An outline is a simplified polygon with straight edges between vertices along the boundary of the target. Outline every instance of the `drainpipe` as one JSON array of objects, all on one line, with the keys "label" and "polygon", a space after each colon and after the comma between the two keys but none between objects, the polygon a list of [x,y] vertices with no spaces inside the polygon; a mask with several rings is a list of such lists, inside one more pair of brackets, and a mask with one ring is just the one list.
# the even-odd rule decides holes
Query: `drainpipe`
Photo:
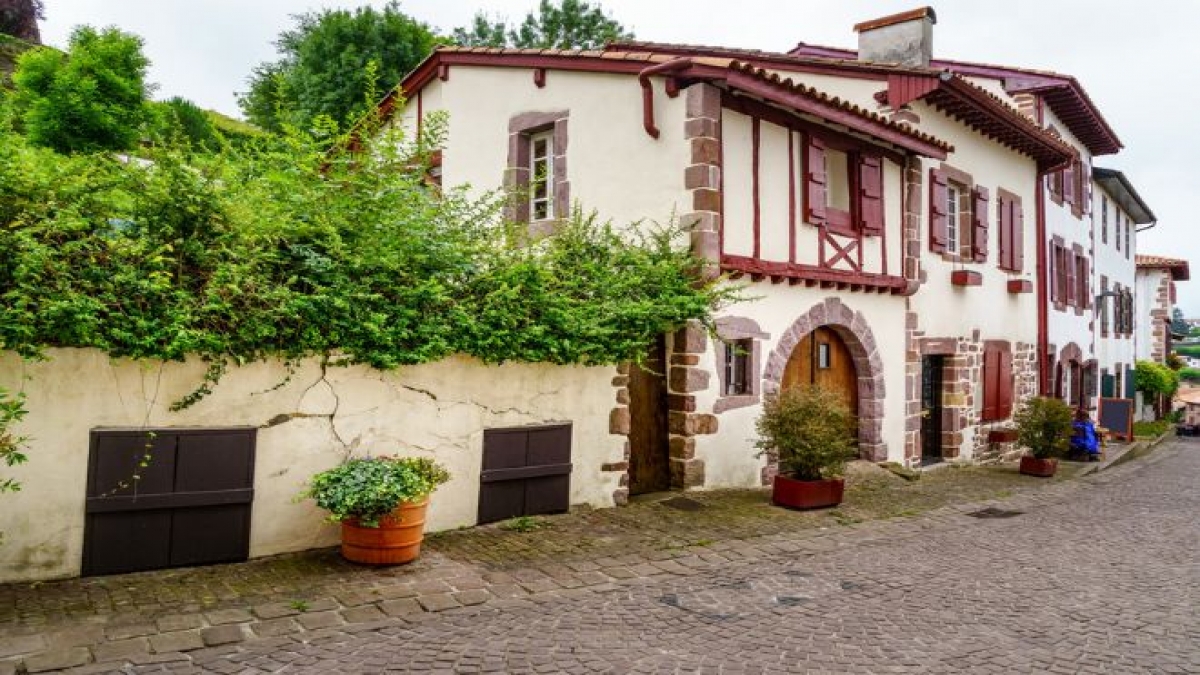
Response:
[{"label": "drainpipe", "polygon": [[1038,356],[1039,392],[1040,396],[1049,396],[1050,378],[1048,354],[1049,343],[1048,330],[1049,310],[1047,284],[1047,263],[1045,199],[1045,180],[1046,172],[1038,171],[1035,193],[1036,230],[1037,248],[1036,264],[1038,320],[1037,343]]},{"label": "drainpipe", "polygon": [[[638,81],[643,91],[643,124],[646,131],[651,137],[657,139],[660,135],[660,131],[654,123],[654,96],[651,82],[649,78],[654,75],[666,73],[676,73],[690,68],[694,64],[690,58],[678,58],[666,62],[650,66],[639,72]],[[673,97],[678,95],[678,89],[672,93],[669,89],[668,94]]]}]

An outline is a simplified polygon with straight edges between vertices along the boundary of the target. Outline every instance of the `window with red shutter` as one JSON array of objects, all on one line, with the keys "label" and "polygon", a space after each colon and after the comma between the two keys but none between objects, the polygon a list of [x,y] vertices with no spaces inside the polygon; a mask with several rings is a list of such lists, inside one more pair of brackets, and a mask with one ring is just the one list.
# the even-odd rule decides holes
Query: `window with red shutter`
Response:
[{"label": "window with red shutter", "polygon": [[1023,234],[1024,230],[1023,221],[1023,207],[1021,201],[1015,200],[1011,203],[1012,207],[1012,218],[1011,216],[1012,235],[1010,239],[1012,267],[1012,271],[1017,272],[1023,271],[1024,258],[1023,247]]},{"label": "window with red shutter", "polygon": [[1012,269],[1011,245],[1012,231],[1012,215],[1011,204],[1004,191],[1000,190],[997,196],[998,266],[1002,269]]},{"label": "window with red shutter", "polygon": [[869,236],[877,236],[883,234],[884,226],[883,193],[882,188],[883,178],[881,157],[863,155],[858,158],[859,177],[858,214],[860,228],[863,234]]},{"label": "window with red shutter", "polygon": [[997,415],[999,419],[1007,419],[1012,416],[1014,400],[1014,378],[1012,370],[1012,353],[1005,350],[1000,352],[999,362]]},{"label": "window with red shutter", "polygon": [[1062,186],[1063,201],[1074,209],[1077,207],[1077,160],[1062,170],[1061,176]]},{"label": "window with red shutter", "polygon": [[1085,309],[1090,307],[1090,293],[1089,262],[1086,257],[1081,255],[1076,257],[1076,262],[1077,306]]},{"label": "window with red shutter", "polygon": [[826,217],[826,207],[827,195],[826,186],[827,180],[825,164],[825,145],[820,139],[810,136],[806,147],[805,198],[805,212],[807,222],[813,225],[819,225],[824,224]]},{"label": "window with red shutter", "polygon": [[989,192],[986,187],[976,186],[972,191],[973,202],[972,215],[972,225],[973,229],[971,240],[972,257],[975,262],[986,262],[988,251],[988,226],[987,215],[989,199]]},{"label": "window with red shutter", "polygon": [[1065,286],[1063,295],[1067,306],[1075,306],[1077,303],[1077,274],[1075,256],[1074,250],[1064,250]]},{"label": "window with red shutter", "polygon": [[946,252],[947,232],[946,214],[948,195],[948,179],[942,171],[935,169],[930,170],[930,223],[930,250],[934,252]]},{"label": "window with red shutter", "polygon": [[1081,177],[1081,197],[1082,201],[1081,208],[1082,214],[1086,215],[1092,213],[1092,201],[1093,197],[1091,171],[1090,162],[1082,162],[1080,175]]}]

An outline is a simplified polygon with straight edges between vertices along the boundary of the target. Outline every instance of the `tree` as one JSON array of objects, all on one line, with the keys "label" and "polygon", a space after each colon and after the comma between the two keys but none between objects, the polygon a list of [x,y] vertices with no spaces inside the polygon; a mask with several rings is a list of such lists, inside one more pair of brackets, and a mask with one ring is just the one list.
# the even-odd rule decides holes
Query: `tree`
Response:
[{"label": "tree", "polygon": [[1177,334],[1187,336],[1190,334],[1191,328],[1185,319],[1182,311],[1179,307],[1175,307],[1172,311],[1171,331]]},{"label": "tree", "polygon": [[0,33],[12,36],[33,44],[40,45],[41,41],[39,29],[37,21],[44,18],[44,8],[42,0],[0,0]]},{"label": "tree", "polygon": [[369,7],[354,10],[327,10],[295,16],[296,26],[280,34],[276,44],[282,55],[281,60],[261,64],[250,74],[248,91],[240,96],[239,104],[249,120],[265,130],[279,131],[286,123],[307,129],[322,114],[340,123],[351,121],[368,106],[375,104],[376,93],[388,91],[431,52],[437,41],[430,28],[401,12],[394,0],[380,10]]},{"label": "tree", "polygon": [[15,105],[27,135],[34,144],[69,153],[103,150],[129,150],[139,141],[147,112],[145,74],[150,62],[142,53],[142,40],[136,36],[111,28],[100,31],[84,26],[75,30],[70,39],[69,52],[65,54],[49,48],[36,48],[19,56],[13,78],[16,89]]},{"label": "tree", "polygon": [[536,14],[530,11],[519,26],[510,29],[503,21],[491,19],[483,13],[476,14],[470,27],[457,28],[452,32],[455,42],[464,46],[577,49],[597,49],[612,41],[632,39],[634,35],[618,22],[606,15],[600,7],[591,5],[583,0],[561,0],[557,5],[549,0],[541,0]]},{"label": "tree", "polygon": [[218,150],[220,145],[217,131],[207,112],[191,101],[181,97],[174,97],[165,101],[153,103],[155,134],[167,140],[182,141],[195,150],[212,152]]}]

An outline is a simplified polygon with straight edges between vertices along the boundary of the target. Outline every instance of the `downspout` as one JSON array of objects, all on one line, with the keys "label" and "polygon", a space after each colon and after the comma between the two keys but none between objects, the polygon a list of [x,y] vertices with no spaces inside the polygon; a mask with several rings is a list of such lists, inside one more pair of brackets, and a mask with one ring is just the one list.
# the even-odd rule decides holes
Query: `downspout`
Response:
[{"label": "downspout", "polygon": [[[679,72],[691,68],[693,64],[692,59],[684,57],[647,67],[638,73],[638,81],[643,91],[643,124],[646,131],[651,137],[657,139],[660,135],[660,131],[654,123],[654,96],[650,77],[658,74]],[[668,89],[668,94],[673,97],[678,95],[678,89],[673,93]]]},{"label": "downspout", "polygon": [[1047,255],[1046,238],[1045,193],[1044,185],[1047,172],[1039,170],[1037,174],[1035,210],[1037,249],[1036,263],[1037,289],[1038,323],[1037,339],[1039,384],[1039,395],[1049,396],[1049,385],[1050,379],[1048,351],[1049,347],[1048,326],[1049,315],[1047,283],[1046,259]]}]

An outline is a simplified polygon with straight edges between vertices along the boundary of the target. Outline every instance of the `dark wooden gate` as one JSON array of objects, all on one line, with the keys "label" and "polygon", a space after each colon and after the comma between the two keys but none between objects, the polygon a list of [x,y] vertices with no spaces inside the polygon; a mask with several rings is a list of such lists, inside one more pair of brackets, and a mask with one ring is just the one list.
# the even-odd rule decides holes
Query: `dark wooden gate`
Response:
[{"label": "dark wooden gate", "polygon": [[671,482],[669,450],[668,403],[665,375],[667,368],[665,353],[665,341],[660,337],[650,351],[642,367],[631,365],[628,386],[630,401],[630,451],[629,484],[630,494],[634,495],[670,489]]},{"label": "dark wooden gate", "polygon": [[[92,430],[90,445],[83,560],[83,575],[112,574],[200,564],[240,561],[248,558],[256,431],[253,427],[224,429],[144,429]],[[147,454],[149,458],[145,467],[138,467]]]},{"label": "dark wooden gate", "polygon": [[922,463],[931,463],[943,461],[942,419],[943,415],[943,396],[945,357],[940,355],[922,357],[921,420]]},{"label": "dark wooden gate", "polygon": [[478,523],[492,522],[525,515],[565,512],[569,506],[572,424],[490,429],[484,431],[482,472],[478,516]]}]

